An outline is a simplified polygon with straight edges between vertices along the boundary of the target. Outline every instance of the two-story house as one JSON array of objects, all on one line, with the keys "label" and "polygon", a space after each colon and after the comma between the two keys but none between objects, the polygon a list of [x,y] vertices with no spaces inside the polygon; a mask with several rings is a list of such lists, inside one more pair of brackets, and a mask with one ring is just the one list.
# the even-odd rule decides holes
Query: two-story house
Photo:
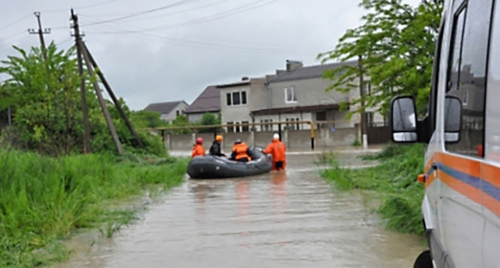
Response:
[{"label": "two-story house", "polygon": [[286,70],[278,70],[275,75],[268,76],[261,78],[244,79],[240,82],[217,86],[221,91],[221,104],[222,124],[236,125],[227,129],[231,132],[248,131],[248,127],[239,127],[243,123],[261,123],[255,129],[261,131],[273,131],[278,129],[277,122],[283,122],[282,129],[309,129],[310,125],[295,123],[300,121],[329,122],[322,125],[331,128],[345,128],[354,127],[359,121],[359,115],[355,114],[349,120],[345,119],[348,112],[340,109],[340,103],[347,102],[351,99],[359,97],[359,90],[353,90],[348,94],[332,91],[324,91],[332,82],[323,78],[324,70],[337,68],[345,64],[356,64],[356,62],[336,63],[303,67],[302,62],[286,60]]},{"label": "two-story house", "polygon": [[[342,102],[347,102],[351,99],[359,96],[358,91],[353,91],[349,94],[345,94],[335,91],[326,92],[325,90],[332,82],[322,77],[324,70],[337,68],[342,64],[355,64],[354,62],[344,63],[338,63],[319,65],[304,67],[301,62],[288,60],[286,64],[286,69],[270,79],[266,82],[267,94],[267,107],[263,109],[252,110],[252,114],[257,122],[274,122],[279,121],[288,123],[285,127],[289,129],[308,129],[310,125],[304,124],[299,124],[293,123],[299,121],[329,121],[333,127],[353,127],[355,123],[359,122],[359,118],[355,115],[349,120],[345,119],[348,111],[342,111],[339,109]],[[277,127],[278,126],[273,126],[273,130]]]},{"label": "two-story house", "polygon": [[228,84],[218,85],[217,87],[220,91],[221,123],[229,125],[226,130],[229,132],[240,132],[249,131],[249,126],[244,124],[252,123],[256,121],[252,117],[252,111],[265,108],[267,104],[267,97],[266,78],[249,78],[245,77],[239,82]]},{"label": "two-story house", "polygon": [[160,113],[162,119],[168,122],[172,122],[178,116],[184,113],[185,110],[187,109],[188,105],[185,101],[171,101],[173,102],[169,102],[153,103],[148,105],[144,110],[149,111],[157,112]]}]

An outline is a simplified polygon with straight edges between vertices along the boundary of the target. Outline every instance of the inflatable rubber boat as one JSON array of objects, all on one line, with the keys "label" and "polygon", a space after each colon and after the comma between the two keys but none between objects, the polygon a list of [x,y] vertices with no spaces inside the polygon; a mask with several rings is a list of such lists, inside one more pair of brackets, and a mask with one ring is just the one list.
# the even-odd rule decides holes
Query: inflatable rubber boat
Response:
[{"label": "inflatable rubber boat", "polygon": [[229,158],[210,155],[202,156],[198,156],[192,159],[188,165],[187,172],[191,178],[220,178],[241,177],[260,174],[270,172],[272,167],[271,158],[261,152],[261,148],[255,147],[249,147],[249,154],[252,159],[250,162],[239,162],[232,160],[227,159]]}]

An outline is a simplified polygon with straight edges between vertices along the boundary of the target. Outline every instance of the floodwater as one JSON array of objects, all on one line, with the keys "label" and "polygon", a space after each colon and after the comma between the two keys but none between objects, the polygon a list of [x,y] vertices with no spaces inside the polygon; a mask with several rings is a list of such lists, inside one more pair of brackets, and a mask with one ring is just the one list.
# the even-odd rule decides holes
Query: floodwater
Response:
[{"label": "floodwater", "polygon": [[[207,180],[196,180],[187,178],[183,184],[173,189],[151,204],[139,222],[122,229],[110,239],[101,238],[93,242],[84,250],[80,247],[71,260],[59,267],[399,267],[412,267],[414,259],[426,247],[422,238],[388,231],[382,227],[379,218],[371,210],[366,199],[360,193],[336,191],[318,175],[319,167],[313,164],[318,154],[297,153],[288,155],[288,171],[243,178]],[[356,166],[356,157],[348,156],[346,163]]]}]

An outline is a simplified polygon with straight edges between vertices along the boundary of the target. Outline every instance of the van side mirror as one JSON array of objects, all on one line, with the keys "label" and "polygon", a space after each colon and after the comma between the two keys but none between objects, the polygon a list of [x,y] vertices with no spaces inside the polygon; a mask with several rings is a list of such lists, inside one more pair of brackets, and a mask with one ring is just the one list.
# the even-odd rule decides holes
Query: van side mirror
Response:
[{"label": "van side mirror", "polygon": [[392,137],[393,141],[397,143],[412,142],[416,142],[418,138],[417,135],[417,123],[416,110],[415,103],[412,97],[408,96],[398,96],[391,101],[391,113],[390,117],[391,119]]},{"label": "van side mirror", "polygon": [[460,138],[461,125],[462,113],[462,103],[459,97],[453,96],[446,96],[445,101],[445,107],[444,111],[445,121],[445,138],[444,136],[446,142],[452,142],[450,143],[458,142]]}]

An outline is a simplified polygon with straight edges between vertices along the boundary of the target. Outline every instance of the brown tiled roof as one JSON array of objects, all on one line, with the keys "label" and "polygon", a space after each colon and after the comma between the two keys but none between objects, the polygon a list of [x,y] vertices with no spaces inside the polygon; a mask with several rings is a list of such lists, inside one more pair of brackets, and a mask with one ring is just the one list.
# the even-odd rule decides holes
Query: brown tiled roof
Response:
[{"label": "brown tiled roof", "polygon": [[216,112],[220,112],[220,92],[216,85],[211,85],[206,88],[193,102],[185,111],[186,114],[195,113]]},{"label": "brown tiled roof", "polygon": [[149,111],[158,112],[161,114],[167,114],[171,112],[175,107],[181,103],[185,103],[187,107],[187,103],[184,101],[171,101],[173,102],[169,102],[153,103],[148,105],[144,110]]}]

